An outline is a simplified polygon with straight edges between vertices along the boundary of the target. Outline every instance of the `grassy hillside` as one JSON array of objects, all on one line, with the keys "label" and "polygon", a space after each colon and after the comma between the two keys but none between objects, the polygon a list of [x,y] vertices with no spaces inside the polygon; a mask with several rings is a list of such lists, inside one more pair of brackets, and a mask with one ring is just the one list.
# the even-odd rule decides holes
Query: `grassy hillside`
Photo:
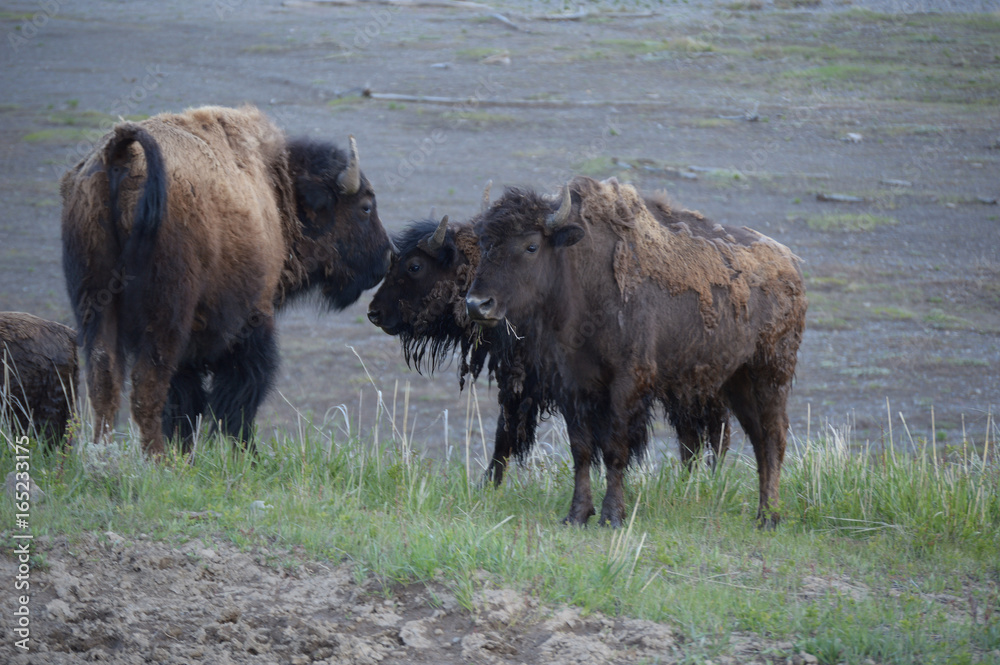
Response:
[{"label": "grassy hillside", "polygon": [[[1000,647],[1000,473],[994,451],[995,423],[984,451],[981,440],[933,454],[919,439],[912,441],[921,452],[903,454],[889,443],[851,452],[843,433],[833,431],[790,448],[782,478],[782,525],[771,533],[753,528],[757,491],[754,461],[734,450],[714,475],[701,466],[690,473],[671,459],[635,468],[628,479],[629,525],[622,530],[569,528],[559,524],[573,492],[571,467],[558,456],[542,454],[512,473],[501,489],[484,486],[471,447],[482,447],[472,428],[449,462],[422,461],[399,430],[383,421],[381,434],[326,430],[304,425],[296,435],[261,440],[256,459],[234,451],[228,442],[203,435],[190,459],[176,455],[156,465],[142,459],[133,440],[101,446],[81,446],[68,454],[46,452],[31,443],[31,475],[48,496],[31,509],[35,536],[112,532],[131,539],[143,534],[172,543],[219,537],[246,548],[267,545],[276,567],[297,567],[303,558],[351,562],[358,578],[376,577],[387,590],[397,583],[434,581],[446,585],[470,612],[484,584],[526,590],[548,606],[568,604],[592,611],[670,623],[684,638],[684,658],[693,663],[724,655],[731,635],[738,631],[786,642],[826,663],[991,662]],[[11,542],[16,509],[7,500],[0,505],[4,542]],[[3,446],[0,469],[14,469],[14,448]],[[45,550],[36,554],[35,567],[45,570]]]}]

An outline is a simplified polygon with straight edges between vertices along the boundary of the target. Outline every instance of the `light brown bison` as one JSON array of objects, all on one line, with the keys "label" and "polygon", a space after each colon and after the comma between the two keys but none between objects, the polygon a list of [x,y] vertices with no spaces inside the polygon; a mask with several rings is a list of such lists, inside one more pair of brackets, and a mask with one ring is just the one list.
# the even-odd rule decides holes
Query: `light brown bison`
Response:
[{"label": "light brown bison", "polygon": [[78,372],[76,332],[64,325],[21,312],[1,312],[0,317],[0,356],[2,360],[0,394],[0,416],[23,432],[32,431],[41,438],[60,442],[64,441],[69,419],[74,410]]},{"label": "light brown bison", "polygon": [[797,258],[784,246],[752,230],[715,226],[699,218],[696,230],[686,223],[660,224],[633,186],[579,177],[566,184],[561,201],[552,201],[529,190],[509,188],[476,225],[483,256],[466,300],[470,316],[489,327],[506,320],[529,347],[529,356],[567,422],[575,470],[575,490],[566,523],[585,524],[594,511],[590,482],[591,460],[603,458],[608,485],[600,517],[600,522],[619,527],[625,518],[623,475],[628,464],[645,450],[653,408],[658,401],[670,412],[697,414],[733,412],[750,440],[756,456],[759,480],[758,524],[775,526],[780,470],[786,446],[786,405],[805,323],[806,300]]},{"label": "light brown bison", "polygon": [[302,139],[291,141],[256,108],[205,107],[117,125],[88,156],[62,179],[64,269],[86,359],[89,394],[96,414],[95,436],[101,438],[113,424],[127,363],[132,365],[131,409],[147,453],[162,453],[165,436],[188,435],[201,413],[219,424],[223,433],[248,439],[257,409],[271,387],[278,360],[274,326],[274,311],[299,295],[317,291],[331,308],[344,308],[383,278],[391,255],[391,245],[378,217],[373,189],[360,170],[353,137],[349,154],[328,143]]}]

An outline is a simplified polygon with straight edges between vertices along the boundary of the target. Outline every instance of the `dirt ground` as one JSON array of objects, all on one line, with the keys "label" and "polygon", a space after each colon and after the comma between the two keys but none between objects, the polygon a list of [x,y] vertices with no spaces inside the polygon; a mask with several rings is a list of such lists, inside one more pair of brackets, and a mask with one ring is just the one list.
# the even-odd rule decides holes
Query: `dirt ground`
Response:
[{"label": "dirt ground", "polygon": [[[0,15],[0,198],[0,310],[20,310],[72,324],[60,262],[58,178],[119,115],[140,116],[205,104],[258,104],[290,133],[358,141],[364,170],[376,188],[381,217],[391,232],[432,211],[463,220],[477,211],[484,183],[529,185],[552,192],[573,173],[630,180],[644,189],[666,189],[677,203],[725,224],[749,226],[774,237],[802,257],[811,305],[789,412],[795,437],[850,424],[857,442],[880,441],[891,411],[896,438],[936,438],[941,444],[960,444],[963,432],[981,442],[1000,399],[1000,1],[791,0],[586,3],[576,20],[544,20],[564,10],[563,2],[419,3],[415,6],[228,0],[210,2],[8,2]],[[251,610],[242,599],[198,601],[213,623],[194,648],[218,655],[217,634],[339,662],[401,662],[400,630],[415,621],[414,635],[440,630],[430,662],[617,661],[622,648],[644,654],[626,621],[584,627],[578,618],[523,638],[513,656],[479,619],[448,610],[436,619],[418,591],[402,593],[393,606],[335,612],[302,583],[250,566],[267,594],[300,594],[286,623],[269,625],[266,604]],[[345,410],[354,427],[371,428],[377,388],[407,427],[419,452],[441,458],[464,439],[468,395],[459,393],[453,365],[430,378],[406,370],[398,344],[365,320],[369,296],[336,315],[302,303],[280,317],[282,368],[277,390],[260,414],[262,427],[295,432],[306,416],[326,431],[341,431]],[[85,573],[71,557],[53,556],[53,624],[64,612],[63,645],[98,635],[84,650],[116,653],[134,637],[109,622],[104,637],[68,620],[99,621],[156,586],[90,605],[94,618],[73,604],[97,582],[59,593],[58,575]],[[178,597],[147,615],[133,609],[126,622],[142,626],[143,646],[186,662],[174,637],[189,632],[184,620],[158,615],[186,598]],[[213,577],[187,555],[144,543],[120,555],[121,571],[134,556],[166,579],[186,570]],[[607,638],[605,660],[555,657],[565,634],[596,631]],[[345,608],[360,603],[342,570],[319,576]],[[476,394],[487,434],[496,415],[495,391],[481,381]],[[467,102],[448,104],[378,99],[379,94],[448,97]],[[674,453],[673,432],[657,428],[657,454]],[[294,624],[315,615],[330,621],[325,629]],[[272,662],[246,649],[232,662]],[[548,428],[541,437],[560,449],[557,428]],[[357,629],[333,639],[336,621]],[[370,657],[340,655],[361,643]],[[379,628],[378,613],[400,617]]]},{"label": "dirt ground", "polygon": [[[384,665],[411,663],[509,665],[544,662],[559,665],[653,662],[676,662],[684,650],[682,641],[668,625],[592,613],[583,617],[577,608],[543,608],[529,595],[485,585],[472,601],[475,613],[463,608],[445,584],[413,585],[385,590],[372,579],[358,581],[346,565],[303,562],[293,553],[263,549],[245,552],[223,543],[191,541],[176,549],[141,537],[131,542],[110,531],[70,545],[61,538],[41,543],[49,553],[50,570],[32,575],[34,609],[32,654],[18,654],[6,638],[0,646],[0,658],[11,665],[68,665],[86,661],[134,665],[150,662],[165,665],[194,663]],[[778,654],[794,655],[792,644],[738,633],[730,636],[731,655],[718,663],[771,663]],[[864,587],[809,577],[802,594],[865,593]],[[0,559],[0,574],[12,580],[17,564]],[[4,635],[14,634],[11,618],[6,611],[0,620]]]}]

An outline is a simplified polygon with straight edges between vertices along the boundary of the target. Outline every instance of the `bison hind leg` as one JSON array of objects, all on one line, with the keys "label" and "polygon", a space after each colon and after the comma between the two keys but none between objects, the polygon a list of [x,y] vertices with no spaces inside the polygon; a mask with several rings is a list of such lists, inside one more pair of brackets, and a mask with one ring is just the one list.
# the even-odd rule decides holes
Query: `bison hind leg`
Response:
[{"label": "bison hind leg", "polygon": [[208,395],[204,385],[204,377],[195,367],[183,367],[172,377],[167,403],[163,417],[163,435],[168,439],[178,436],[183,442],[185,449],[189,447],[198,426],[199,418],[205,411],[208,403]]},{"label": "bison hind leg", "polygon": [[257,327],[244,329],[239,340],[220,358],[212,364],[213,374],[212,389],[208,396],[208,405],[222,432],[240,441],[250,443],[252,436],[253,423],[258,409],[271,390],[278,367],[278,352],[273,319],[266,319]]}]

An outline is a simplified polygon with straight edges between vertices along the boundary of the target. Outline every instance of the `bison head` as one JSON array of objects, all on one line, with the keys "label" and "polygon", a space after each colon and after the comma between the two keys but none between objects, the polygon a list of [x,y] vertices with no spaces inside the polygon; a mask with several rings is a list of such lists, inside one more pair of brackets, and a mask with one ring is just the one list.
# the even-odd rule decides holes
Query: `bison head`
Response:
[{"label": "bison head", "polygon": [[471,228],[467,226],[449,229],[447,215],[439,222],[428,220],[415,222],[393,239],[398,253],[393,259],[385,279],[369,306],[368,319],[388,334],[400,336],[407,362],[419,370],[426,351],[430,350],[430,368],[435,367],[452,348],[460,343],[470,322],[466,313],[465,298],[474,268],[478,263],[478,250]]},{"label": "bison head", "polygon": [[391,256],[391,244],[378,216],[375,195],[370,183],[361,171],[355,139],[350,137],[350,155],[330,144],[308,140],[299,140],[289,144],[289,168],[294,194],[296,215],[302,232],[292,249],[301,267],[298,292],[318,288],[332,308],[341,309],[355,302],[363,291],[376,285],[387,271]]},{"label": "bison head", "polygon": [[561,198],[553,201],[528,190],[508,188],[475,227],[480,239],[482,259],[466,300],[469,316],[482,326],[493,327],[506,318],[513,323],[523,320],[542,303],[550,303],[547,294],[558,287],[564,250],[580,241],[586,233],[583,227],[573,221],[573,201],[570,189],[565,187]]}]

